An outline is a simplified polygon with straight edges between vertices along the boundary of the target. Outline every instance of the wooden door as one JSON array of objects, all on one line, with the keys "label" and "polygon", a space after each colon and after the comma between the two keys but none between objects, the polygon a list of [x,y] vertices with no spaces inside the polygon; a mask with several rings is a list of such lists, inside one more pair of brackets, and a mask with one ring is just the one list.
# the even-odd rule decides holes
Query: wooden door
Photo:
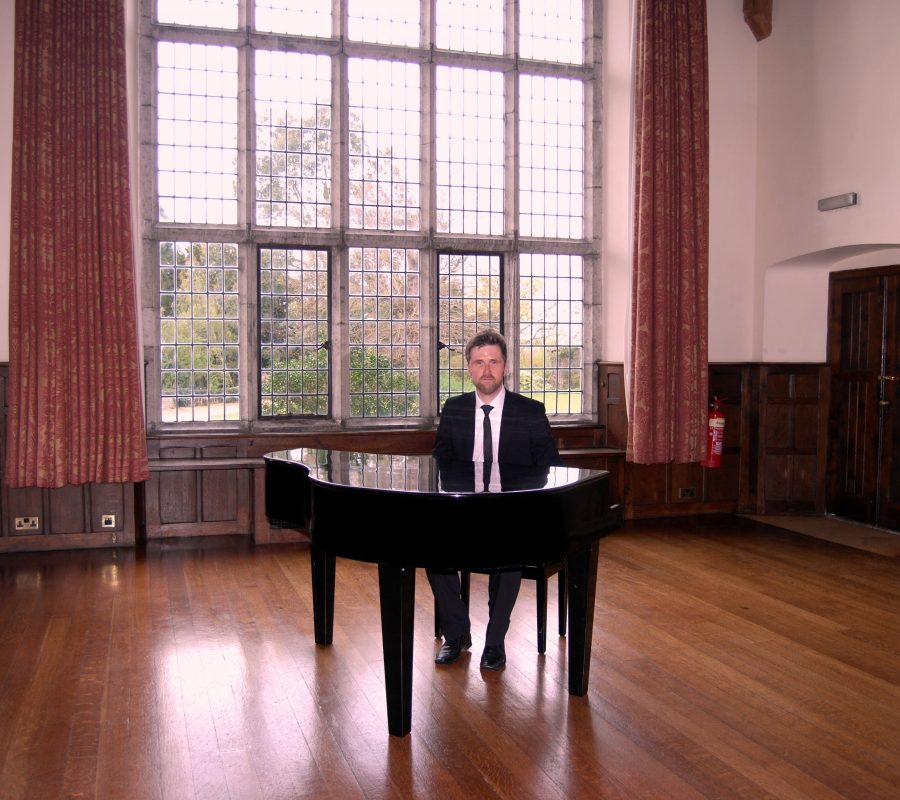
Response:
[{"label": "wooden door", "polygon": [[831,371],[827,508],[830,513],[869,524],[900,529],[900,455],[897,451],[900,423],[895,422],[900,395],[900,270],[900,266],[873,270],[862,270],[831,274],[828,345],[828,358]]},{"label": "wooden door", "polygon": [[882,425],[878,504],[876,525],[900,531],[900,268],[896,274],[885,276],[885,307],[884,370],[880,377],[881,387],[880,405]]}]

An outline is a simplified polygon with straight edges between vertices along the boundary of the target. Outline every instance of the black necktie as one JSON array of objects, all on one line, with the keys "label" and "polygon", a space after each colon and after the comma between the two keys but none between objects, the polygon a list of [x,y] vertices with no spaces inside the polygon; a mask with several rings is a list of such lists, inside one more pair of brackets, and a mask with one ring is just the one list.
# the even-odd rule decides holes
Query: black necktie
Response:
[{"label": "black necktie", "polygon": [[492,431],[490,419],[490,413],[493,407],[486,404],[481,407],[484,412],[483,429],[483,479],[485,491],[487,491],[490,482],[491,464],[493,460],[493,452]]}]

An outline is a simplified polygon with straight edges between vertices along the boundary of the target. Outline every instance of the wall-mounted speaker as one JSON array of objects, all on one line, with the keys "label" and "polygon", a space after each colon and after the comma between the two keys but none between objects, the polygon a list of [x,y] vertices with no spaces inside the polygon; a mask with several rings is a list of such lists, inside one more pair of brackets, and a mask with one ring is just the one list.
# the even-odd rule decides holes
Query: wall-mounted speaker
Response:
[{"label": "wall-mounted speaker", "polygon": [[837,195],[818,200],[818,211],[824,211],[833,210],[856,205],[858,200],[858,195],[855,191],[843,194]]}]

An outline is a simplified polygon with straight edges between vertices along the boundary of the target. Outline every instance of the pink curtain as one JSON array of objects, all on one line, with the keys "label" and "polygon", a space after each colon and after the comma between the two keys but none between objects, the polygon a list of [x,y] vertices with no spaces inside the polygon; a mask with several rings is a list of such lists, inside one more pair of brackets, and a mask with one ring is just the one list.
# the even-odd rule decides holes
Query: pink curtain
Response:
[{"label": "pink curtain", "polygon": [[10,371],[6,482],[13,487],[142,481],[148,474],[140,390],[128,168],[124,3],[119,0],[17,0],[16,9],[10,292]]},{"label": "pink curtain", "polygon": [[695,462],[704,458],[708,399],[707,296],[708,266],[708,97],[706,0],[638,0],[635,120],[635,227],[628,435],[626,458],[636,463]]}]

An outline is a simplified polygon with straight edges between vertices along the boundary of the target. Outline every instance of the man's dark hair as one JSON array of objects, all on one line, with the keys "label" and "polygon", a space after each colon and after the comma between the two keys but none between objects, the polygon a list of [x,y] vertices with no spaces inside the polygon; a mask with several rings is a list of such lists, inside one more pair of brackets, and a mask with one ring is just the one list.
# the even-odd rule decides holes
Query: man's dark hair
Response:
[{"label": "man's dark hair", "polygon": [[507,361],[507,343],[505,337],[498,332],[492,329],[485,329],[474,335],[467,343],[465,349],[465,358],[467,363],[469,362],[472,349],[486,346],[495,345],[500,348],[504,363]]}]

